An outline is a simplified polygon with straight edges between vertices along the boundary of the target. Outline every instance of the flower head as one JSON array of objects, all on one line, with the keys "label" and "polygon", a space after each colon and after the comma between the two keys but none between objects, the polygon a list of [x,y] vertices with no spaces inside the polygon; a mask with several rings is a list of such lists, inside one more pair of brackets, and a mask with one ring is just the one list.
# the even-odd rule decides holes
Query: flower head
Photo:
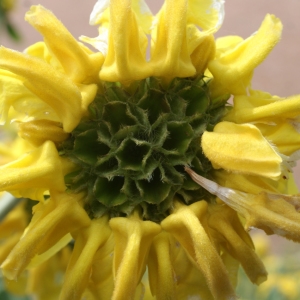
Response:
[{"label": "flower head", "polygon": [[[224,15],[223,0],[166,0],[158,14],[154,17],[144,1],[132,0],[97,1],[91,16],[91,24],[99,26],[99,36],[95,38],[80,37],[97,48],[95,53],[76,40],[53,14],[41,6],[33,6],[24,18],[43,35],[45,41],[34,44],[21,53],[1,47],[0,52],[0,80],[1,88],[0,117],[2,124],[16,123],[19,139],[26,143],[17,156],[2,163],[0,177],[0,189],[38,202],[32,209],[33,215],[26,229],[3,258],[2,272],[10,280],[16,279],[27,269],[38,275],[50,259],[57,259],[60,271],[65,269],[64,258],[70,256],[60,293],[60,299],[125,299],[146,298],[155,299],[236,299],[237,270],[241,264],[252,283],[259,284],[267,279],[267,273],[256,253],[251,239],[245,228],[257,227],[269,234],[278,234],[296,241],[300,240],[299,198],[291,177],[286,178],[299,151],[299,133],[295,126],[299,117],[299,96],[283,99],[252,89],[250,84],[254,68],[260,64],[280,39],[281,21],[272,15],[267,15],[257,33],[246,40],[236,37],[226,37],[215,41],[213,35],[221,25]],[[150,59],[145,58],[150,34]],[[231,95],[235,98],[232,106],[227,102]],[[69,255],[61,255],[66,248]],[[43,295],[34,288],[36,295]]]}]

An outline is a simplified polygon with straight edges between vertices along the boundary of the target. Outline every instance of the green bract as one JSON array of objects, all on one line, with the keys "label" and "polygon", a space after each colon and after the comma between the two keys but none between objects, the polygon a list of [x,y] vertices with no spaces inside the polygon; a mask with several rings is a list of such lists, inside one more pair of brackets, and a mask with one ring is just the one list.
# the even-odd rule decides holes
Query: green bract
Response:
[{"label": "green bract", "polygon": [[159,221],[168,215],[168,211],[172,204],[174,195],[178,194],[186,203],[192,203],[202,198],[206,192],[189,178],[185,173],[183,169],[185,165],[189,165],[200,174],[207,177],[211,168],[211,164],[203,154],[200,145],[201,134],[206,130],[211,130],[224,114],[226,110],[225,105],[227,98],[210,100],[209,85],[202,76],[196,79],[186,78],[173,80],[165,90],[158,79],[152,77],[141,81],[133,93],[128,93],[117,83],[104,83],[104,93],[97,96],[94,102],[89,106],[90,114],[89,119],[83,119],[71,136],[62,146],[61,155],[68,157],[78,165],[78,170],[67,175],[65,180],[68,188],[74,192],[85,190],[88,192],[85,208],[92,217],[99,217],[108,211],[113,216],[128,214],[139,205],[142,209],[144,218],[154,221]]}]

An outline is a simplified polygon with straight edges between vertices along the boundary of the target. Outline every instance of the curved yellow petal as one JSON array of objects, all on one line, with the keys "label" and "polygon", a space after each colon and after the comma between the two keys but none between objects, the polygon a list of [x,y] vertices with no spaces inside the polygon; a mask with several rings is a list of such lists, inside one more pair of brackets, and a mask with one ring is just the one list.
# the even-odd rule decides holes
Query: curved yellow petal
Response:
[{"label": "curved yellow petal", "polygon": [[274,16],[268,14],[265,18],[257,33],[237,45],[232,49],[227,50],[219,57],[209,63],[208,67],[214,78],[214,88],[222,88],[223,92],[234,94],[246,94],[246,91],[249,86],[253,70],[264,60],[280,39],[282,27],[281,21]]},{"label": "curved yellow petal", "polygon": [[235,259],[226,251],[224,251],[221,256],[223,262],[228,272],[230,281],[233,287],[236,288],[238,283],[238,275],[240,267],[240,262]]},{"label": "curved yellow petal", "polygon": [[223,205],[209,205],[209,213],[208,222],[209,228],[214,230],[214,236],[227,250],[232,256],[240,262],[247,275],[253,283],[259,285],[267,279],[267,273],[263,264],[255,252],[253,243],[249,235],[242,226],[236,213],[228,207]]},{"label": "curved yellow petal", "polygon": [[111,234],[106,242],[103,246],[99,248],[93,258],[92,269],[89,282],[87,289],[93,295],[95,300],[98,299],[111,299],[113,293],[114,287],[113,268],[114,240],[114,236],[115,235]]},{"label": "curved yellow petal", "polygon": [[89,280],[89,277],[92,271],[92,264],[96,251],[106,242],[110,235],[111,231],[108,225],[108,217],[105,216],[101,218],[92,220],[89,226],[81,229],[73,234],[75,238],[75,245],[66,272],[63,286],[59,299],[66,300],[68,299],[73,300],[77,299],[80,300]]},{"label": "curved yellow petal", "polygon": [[5,241],[5,243],[1,243],[0,246],[0,264],[2,264],[12,250],[19,241],[22,236],[22,233],[20,232],[12,234],[9,238],[8,237]]},{"label": "curved yellow petal", "polygon": [[155,30],[154,34],[155,38],[152,42],[151,49],[151,64],[153,68],[153,75],[169,78],[171,79],[175,77],[187,77],[195,75],[196,71],[191,61],[188,49],[188,43],[186,34],[187,18],[188,0],[179,0],[175,2],[171,0],[166,0],[163,7],[158,16],[157,25],[153,30]]},{"label": "curved yellow petal", "polygon": [[136,16],[137,20],[138,23],[146,34],[149,34],[151,26],[152,26],[153,16],[150,9],[147,4],[144,0],[133,0],[132,3],[132,9],[134,12]]},{"label": "curved yellow petal", "polygon": [[214,58],[215,52],[215,43],[214,38],[212,35],[208,35],[203,38],[199,44],[194,50],[191,54],[191,60],[196,70],[196,73],[202,75],[206,69],[209,62],[210,61]]},{"label": "curved yellow petal", "polygon": [[[72,235],[71,237],[70,233],[67,233],[57,241],[54,245],[44,252],[40,254],[34,256],[31,260],[27,267],[27,269],[30,269],[35,268],[39,266],[48,260],[61,250],[63,248],[69,244],[72,240]],[[26,233],[28,229],[26,229],[25,232]]]},{"label": "curved yellow petal", "polygon": [[[30,197],[32,199],[43,201],[43,194],[46,190],[53,189],[61,192],[65,190],[64,178],[61,165],[60,157],[55,146],[52,141],[47,141],[42,146],[12,162],[0,167],[0,189],[12,192],[16,196]],[[38,191],[39,196],[37,199],[34,191]],[[31,195],[26,193],[32,188]]]},{"label": "curved yellow petal", "polygon": [[4,276],[12,280],[17,278],[35,256],[43,253],[54,246],[63,237],[68,233],[89,225],[90,220],[85,211],[79,204],[78,201],[82,198],[82,194],[71,195],[65,194],[54,194],[51,199],[44,203],[40,202],[35,209],[36,213],[23,236],[6,259],[1,266]]},{"label": "curved yellow petal", "polygon": [[63,74],[57,71],[52,67],[40,59],[1,47],[0,50],[0,67],[8,70],[24,78],[23,84],[33,93],[52,108],[57,114],[63,124],[63,127],[66,132],[72,131],[78,124],[82,116],[81,105],[82,98],[79,90],[75,84]]},{"label": "curved yellow petal", "polygon": [[175,275],[176,285],[176,295],[178,299],[188,299],[189,297],[193,299],[193,297],[197,299],[214,300],[214,298],[212,295],[206,282],[206,279],[202,273],[192,262],[187,255],[183,246],[169,233],[169,237],[171,249],[170,257],[171,255],[172,264]]},{"label": "curved yellow petal", "polygon": [[22,118],[27,117],[37,116],[37,113],[45,117],[43,118],[52,117],[55,121],[57,118],[56,114],[48,105],[44,103],[39,99],[30,91],[24,86],[23,82],[22,77],[8,71],[4,70],[0,70],[0,111],[0,124],[2,125],[9,121],[10,121],[10,108],[12,107],[18,112],[22,113]]},{"label": "curved yellow petal", "polygon": [[43,35],[46,45],[60,62],[69,77],[75,82],[89,82],[96,79],[99,71],[103,62],[103,57],[101,53],[89,55],[85,52],[81,46],[64,26],[51,12],[40,5],[36,6],[32,6],[25,16],[25,20],[27,21]]},{"label": "curved yellow petal", "polygon": [[283,154],[289,156],[295,152],[300,150],[300,134],[298,130],[292,124],[285,122],[276,122],[278,123],[273,125],[263,124],[256,124],[257,128],[261,131],[265,138],[274,144],[279,151]]},{"label": "curved yellow petal", "polygon": [[233,109],[230,113],[228,117],[226,117],[227,120],[231,119],[238,123],[253,122],[277,122],[284,119],[290,119],[297,118],[300,113],[300,95],[291,96],[286,98],[280,98],[263,92],[257,91],[251,91],[250,96],[241,95],[234,97],[234,104]]},{"label": "curved yellow petal", "polygon": [[271,193],[276,193],[287,194],[291,192],[288,189],[288,181],[291,180],[281,177],[280,179],[276,180],[260,176],[243,174],[234,173],[223,170],[216,170],[213,174],[214,179],[221,185],[247,193],[253,194],[257,194],[263,191]]},{"label": "curved yellow petal", "polygon": [[220,122],[215,127],[213,132],[204,132],[201,143],[204,153],[213,164],[214,168],[222,168],[229,171],[247,174],[251,174],[273,178],[278,178],[281,173],[281,167],[282,159],[263,136],[256,126],[249,124],[240,125],[228,122]]},{"label": "curved yellow petal", "polygon": [[136,17],[131,7],[133,1],[129,0],[112,0],[110,4],[110,18],[109,29],[108,52],[102,68],[100,72],[100,79],[115,82],[115,81],[128,82],[134,80],[144,79],[150,75],[150,67],[146,60],[145,55],[146,57],[145,49],[141,49],[140,44],[141,44],[140,39],[147,39],[145,35],[141,33]]},{"label": "curved yellow petal", "polygon": [[69,137],[69,134],[63,131],[63,129],[58,125],[60,124],[49,120],[41,119],[43,120],[36,120],[27,122],[19,123],[18,126],[18,132],[19,136],[31,143],[33,145],[37,147],[41,146],[45,141],[50,140],[56,144],[60,143]]},{"label": "curved yellow petal", "polygon": [[224,18],[224,0],[188,0],[188,16],[187,21],[198,26],[204,30],[210,32],[208,33],[213,33],[219,29],[223,22]]},{"label": "curved yellow petal", "polygon": [[98,86],[95,84],[91,84],[87,85],[78,85],[78,88],[80,91],[82,99],[81,103],[81,107],[83,114],[88,114],[88,109],[89,105],[93,102],[96,96],[98,90]]},{"label": "curved yellow petal", "polygon": [[203,200],[188,206],[183,205],[178,202],[176,203],[174,212],[162,221],[161,225],[163,229],[172,234],[185,250],[187,254],[192,261],[203,274],[206,278],[206,282],[215,299],[225,300],[226,299],[236,299],[234,291],[229,280],[228,274],[224,266],[220,257],[209,238],[202,224],[203,219],[206,213],[207,207],[207,203]]},{"label": "curved yellow petal", "polygon": [[170,245],[169,236],[166,232],[162,232],[154,238],[149,254],[148,265],[149,282],[152,294],[154,296],[158,299],[163,300],[176,300],[176,286],[174,270],[172,264],[171,252]]},{"label": "curved yellow petal", "polygon": [[59,294],[63,283],[63,278],[62,274],[65,272],[67,263],[70,257],[71,253],[71,247],[66,246],[59,252],[48,260],[42,264],[32,269],[28,270],[27,276],[28,278],[26,288],[26,293],[29,294],[37,299],[50,300],[55,300],[59,298]]},{"label": "curved yellow petal", "polygon": [[146,267],[147,258],[149,251],[149,249],[153,239],[161,230],[160,226],[152,221],[141,221],[135,212],[130,218],[112,218],[109,223],[114,234],[115,240],[114,263],[115,287],[112,299],[114,300],[123,299],[125,294],[127,299],[133,299],[136,288],[141,279]]},{"label": "curved yellow petal", "polygon": [[40,58],[52,66],[57,70],[62,71],[60,72],[64,73],[64,70],[60,62],[59,61],[50,51],[45,43],[46,42],[38,42],[36,43],[31,45],[23,51],[25,53],[31,56]]}]

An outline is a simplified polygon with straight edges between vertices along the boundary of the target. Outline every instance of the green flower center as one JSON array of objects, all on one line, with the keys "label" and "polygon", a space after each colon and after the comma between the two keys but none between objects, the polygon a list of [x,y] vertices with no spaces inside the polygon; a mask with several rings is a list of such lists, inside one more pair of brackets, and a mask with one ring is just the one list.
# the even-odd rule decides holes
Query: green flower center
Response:
[{"label": "green flower center", "polygon": [[194,79],[174,79],[166,90],[162,87],[159,78],[148,78],[139,82],[137,87],[133,93],[128,93],[117,83],[104,83],[104,93],[98,95],[90,107],[90,115],[88,119],[84,119],[72,133],[71,137],[62,144],[61,155],[69,158],[78,165],[78,170],[67,175],[65,179],[68,188],[73,192],[87,191],[85,208],[92,218],[99,217],[105,213],[109,213],[112,217],[126,215],[138,206],[142,211],[142,215],[146,219],[158,222],[168,215],[175,195],[189,204],[204,198],[208,199],[207,192],[197,185],[184,173],[184,166],[189,165],[200,175],[208,177],[211,169],[211,164],[203,154],[200,144],[201,136],[205,130],[211,130],[225,113],[227,97],[211,100],[209,90],[209,84],[201,77]]}]

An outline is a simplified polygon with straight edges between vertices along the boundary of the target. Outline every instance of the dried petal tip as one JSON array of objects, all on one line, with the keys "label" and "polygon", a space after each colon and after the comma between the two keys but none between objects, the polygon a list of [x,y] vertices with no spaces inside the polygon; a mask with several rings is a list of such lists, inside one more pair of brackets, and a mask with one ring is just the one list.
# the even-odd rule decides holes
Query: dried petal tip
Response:
[{"label": "dried petal tip", "polygon": [[295,196],[277,194],[277,198],[270,194],[264,192],[257,194],[249,194],[232,189],[223,187],[214,182],[199,175],[187,167],[185,167],[186,172],[190,175],[193,180],[207,190],[225,202],[229,206],[242,215],[246,220],[245,226],[247,230],[252,227],[260,228],[268,234],[276,234],[300,243],[300,215],[296,210],[294,206],[299,202],[295,200]]}]

